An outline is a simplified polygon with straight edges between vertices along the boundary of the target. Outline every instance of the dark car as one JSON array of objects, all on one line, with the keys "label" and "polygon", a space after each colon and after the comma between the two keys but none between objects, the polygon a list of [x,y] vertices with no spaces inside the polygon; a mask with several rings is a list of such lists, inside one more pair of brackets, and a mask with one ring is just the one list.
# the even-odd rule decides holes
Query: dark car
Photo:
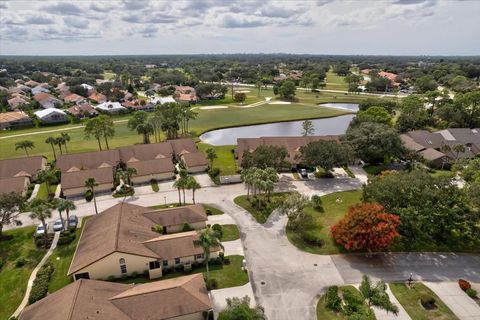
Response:
[{"label": "dark car", "polygon": [[68,221],[68,227],[71,228],[76,228],[78,224],[78,217],[75,215],[70,215]]}]

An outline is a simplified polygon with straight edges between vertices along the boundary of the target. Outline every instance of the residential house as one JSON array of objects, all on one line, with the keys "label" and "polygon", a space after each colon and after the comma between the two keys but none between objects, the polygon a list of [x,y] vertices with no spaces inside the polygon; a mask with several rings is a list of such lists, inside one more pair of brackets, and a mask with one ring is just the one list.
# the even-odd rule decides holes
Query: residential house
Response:
[{"label": "residential house", "polygon": [[300,148],[307,145],[311,142],[322,140],[331,141],[338,141],[339,137],[335,135],[329,135],[325,136],[309,136],[275,137],[245,138],[237,138],[237,144],[236,155],[239,167],[240,166],[245,152],[252,152],[261,145],[275,146],[284,147],[287,151],[287,156],[285,160],[291,164],[291,168],[295,168],[300,162],[299,156],[301,155]]},{"label": "residential house", "polygon": [[83,103],[83,104],[76,105],[71,107],[67,109],[67,112],[77,119],[90,118],[95,116],[99,114],[98,113],[91,105],[87,103]]},{"label": "residential house", "polygon": [[59,84],[58,84],[56,88],[59,93],[59,96],[63,98],[71,94],[69,86],[64,82]]},{"label": "residential house", "polygon": [[69,121],[68,115],[62,110],[55,108],[51,107],[46,109],[34,112],[34,113],[38,118],[42,124],[64,123]]},{"label": "residential house", "polygon": [[79,320],[87,319],[122,320],[204,320],[206,315],[212,312],[212,307],[202,274],[195,274],[176,278],[136,285],[94,280],[81,279],[65,287],[26,307],[20,315],[19,320]]},{"label": "residential house", "polygon": [[165,97],[154,97],[150,98],[151,103],[155,104],[160,103],[162,105],[166,103],[176,103],[176,100],[171,96],[167,96]]},{"label": "residential house", "polygon": [[37,86],[31,89],[32,95],[35,95],[41,93],[51,93],[49,92],[51,91],[46,88],[40,85]]},{"label": "residential house", "polygon": [[192,173],[205,172],[208,167],[208,161],[203,153],[196,148],[195,142],[191,139],[177,139],[173,140],[168,140],[171,144],[177,161],[182,163],[188,171]]},{"label": "residential house", "polygon": [[25,82],[25,85],[30,87],[32,88],[37,86],[41,84],[40,83],[33,80],[28,80],[30,81]]},{"label": "residential house", "polygon": [[86,98],[74,93],[69,95],[65,97],[64,96],[64,101],[68,103],[72,103],[79,104],[84,103],[86,102]]},{"label": "residential house", "polygon": [[27,92],[32,92],[32,88],[29,88],[31,87],[25,85],[19,84],[18,86],[17,84],[17,89],[20,89],[21,91],[26,93]]},{"label": "residential house", "polygon": [[97,92],[94,92],[90,94],[88,98],[93,101],[97,103],[103,103],[107,101],[107,100],[106,96],[102,94]]},{"label": "residential house", "polygon": [[205,229],[208,217],[203,206],[199,204],[190,205],[173,208],[160,209],[145,213],[146,216],[156,224],[162,226],[164,235],[183,231],[185,224],[188,224],[188,227],[197,230]]},{"label": "residential house", "polygon": [[187,86],[175,86],[175,92],[174,96],[177,101],[183,102],[196,103],[198,100],[195,89],[193,87]]},{"label": "residential house", "polygon": [[12,111],[14,112],[10,112],[0,113],[0,130],[4,129],[20,127],[26,126],[30,126],[33,124],[31,119],[25,112],[21,111]]},{"label": "residential house", "polygon": [[40,106],[45,109],[51,108],[54,108],[61,105],[62,103],[59,99],[55,97],[48,93],[42,92],[40,93],[36,94],[32,97],[40,104]]},{"label": "residential house", "polygon": [[17,96],[8,100],[8,104],[12,110],[16,109],[20,106],[28,103],[25,99]]},{"label": "residential house", "polygon": [[92,93],[92,92],[95,88],[92,86],[88,84],[83,83],[79,86],[81,86],[89,92],[87,93]]},{"label": "residential house", "polygon": [[93,107],[99,111],[100,111],[111,114],[117,114],[125,111],[128,110],[124,107],[118,102],[113,102],[109,101],[107,102],[103,102]]},{"label": "residential house", "polygon": [[19,94],[24,96],[27,93],[21,89],[17,87],[10,87],[9,89],[8,87],[8,92],[13,95],[14,94]]},{"label": "residential house", "polygon": [[[467,128],[449,128],[435,132],[431,132],[424,130],[417,130],[408,132],[400,136],[405,147],[420,154],[431,165],[435,167],[442,167],[446,164],[463,158],[470,159],[476,157],[480,152],[480,128],[473,129]],[[452,149],[456,145],[464,145],[465,152],[457,152]]]},{"label": "residential house", "polygon": [[[150,218],[152,209],[122,202],[94,216],[86,222],[69,269],[67,274],[76,280],[84,278],[91,279],[105,279],[111,277],[118,278],[135,272],[140,273],[148,272],[150,279],[161,277],[164,269],[204,262],[203,248],[197,244],[198,236],[197,231],[184,232],[165,235],[161,235],[151,229],[157,224]],[[211,248],[211,255],[214,259],[222,248]]]},{"label": "residential house", "polygon": [[41,156],[32,156],[28,157],[0,160],[0,193],[13,192],[24,194],[26,191],[30,182],[35,180],[38,171],[45,169],[47,161],[45,157]]}]

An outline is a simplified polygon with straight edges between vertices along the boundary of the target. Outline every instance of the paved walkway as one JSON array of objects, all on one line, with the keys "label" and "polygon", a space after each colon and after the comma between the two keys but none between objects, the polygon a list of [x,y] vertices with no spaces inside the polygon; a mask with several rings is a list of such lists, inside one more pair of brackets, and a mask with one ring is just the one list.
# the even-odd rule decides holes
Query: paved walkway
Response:
[{"label": "paved walkway", "polygon": [[255,305],[255,297],[250,283],[247,283],[246,285],[228,288],[213,290],[209,293],[212,301],[215,315],[218,316],[219,311],[223,310],[227,306],[226,301],[227,298],[250,296],[251,307]]},{"label": "paved walkway", "polygon": [[436,295],[445,303],[460,320],[476,320],[480,319],[480,306],[464,292],[460,288],[457,282],[424,282]]},{"label": "paved walkway", "polygon": [[40,268],[45,264],[47,260],[53,252],[57,245],[60,233],[61,232],[56,232],[53,240],[51,246],[40,262],[34,269],[32,272],[28,281],[27,288],[23,299],[21,303],[16,310],[12,316],[14,317],[18,317],[19,315],[27,305],[33,283]]},{"label": "paved walkway", "polygon": [[390,289],[388,285],[387,284],[387,289],[386,291],[388,294],[391,302],[395,304],[399,309],[399,313],[396,315],[390,312],[387,313],[386,311],[381,309],[377,307],[371,307],[374,311],[377,320],[411,320],[411,318],[407,313],[403,307],[396,298]]},{"label": "paved walkway", "polygon": [[239,255],[244,256],[244,251],[242,245],[242,243],[240,239],[237,239],[237,240],[222,242],[222,244],[224,247],[225,256],[235,255]]},{"label": "paved walkway", "polygon": [[349,166],[349,168],[355,176],[362,184],[366,184],[368,181],[368,175],[364,169],[360,166],[356,165],[351,165],[353,166]]},{"label": "paved walkway", "polygon": [[40,184],[35,184],[34,188],[30,197],[28,200],[29,201],[36,198],[37,195],[40,187]]}]

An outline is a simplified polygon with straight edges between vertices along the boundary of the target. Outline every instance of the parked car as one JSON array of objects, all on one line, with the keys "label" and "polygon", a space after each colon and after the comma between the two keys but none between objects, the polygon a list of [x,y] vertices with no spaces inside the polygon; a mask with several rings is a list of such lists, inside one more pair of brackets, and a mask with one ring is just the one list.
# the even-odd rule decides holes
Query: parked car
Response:
[{"label": "parked car", "polygon": [[43,235],[45,232],[45,230],[42,224],[40,224],[39,226],[38,224],[35,234],[36,236],[41,235]]},{"label": "parked car", "polygon": [[53,230],[56,231],[62,231],[64,230],[64,226],[63,221],[62,219],[59,219],[55,220],[55,221],[53,225]]},{"label": "parked car", "polygon": [[300,169],[300,174],[302,178],[308,179],[308,174],[306,169],[305,168],[301,168],[303,169]]},{"label": "parked car", "polygon": [[72,228],[76,228],[78,224],[78,217],[75,215],[70,215],[68,221],[68,227]]}]

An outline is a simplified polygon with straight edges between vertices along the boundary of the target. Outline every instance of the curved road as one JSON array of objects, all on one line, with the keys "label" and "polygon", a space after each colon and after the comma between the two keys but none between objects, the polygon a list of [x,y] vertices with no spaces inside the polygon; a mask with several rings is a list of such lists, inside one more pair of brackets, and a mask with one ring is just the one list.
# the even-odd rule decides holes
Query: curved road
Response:
[{"label": "curved road", "polygon": [[[314,255],[299,250],[288,242],[285,233],[286,217],[273,214],[264,225],[257,223],[250,214],[233,203],[235,196],[247,193],[242,184],[217,187],[204,187],[196,192],[197,202],[213,204],[220,207],[236,221],[241,232],[246,259],[254,292],[258,303],[264,306],[269,319],[316,319],[315,308],[318,297],[330,284],[359,283],[363,274],[389,281],[406,279],[412,272],[416,280],[441,281],[454,281],[462,277],[474,282],[480,282],[480,255],[427,253],[409,253],[379,254],[368,257],[362,254],[338,255]],[[361,180],[347,178],[316,181],[297,181],[283,177],[277,187],[277,191],[296,190],[310,195],[315,194],[321,195],[344,190],[358,189],[361,185]],[[146,187],[138,191],[138,195],[124,199],[125,201],[141,205],[148,206],[178,201],[178,192],[171,187],[172,182],[160,184],[160,193],[154,193]],[[75,215],[82,216],[94,214],[93,203],[87,203],[83,200],[78,200]],[[96,197],[99,209],[103,210],[123,200],[113,198],[109,195]],[[26,213],[21,216],[25,224],[33,224]]]}]

